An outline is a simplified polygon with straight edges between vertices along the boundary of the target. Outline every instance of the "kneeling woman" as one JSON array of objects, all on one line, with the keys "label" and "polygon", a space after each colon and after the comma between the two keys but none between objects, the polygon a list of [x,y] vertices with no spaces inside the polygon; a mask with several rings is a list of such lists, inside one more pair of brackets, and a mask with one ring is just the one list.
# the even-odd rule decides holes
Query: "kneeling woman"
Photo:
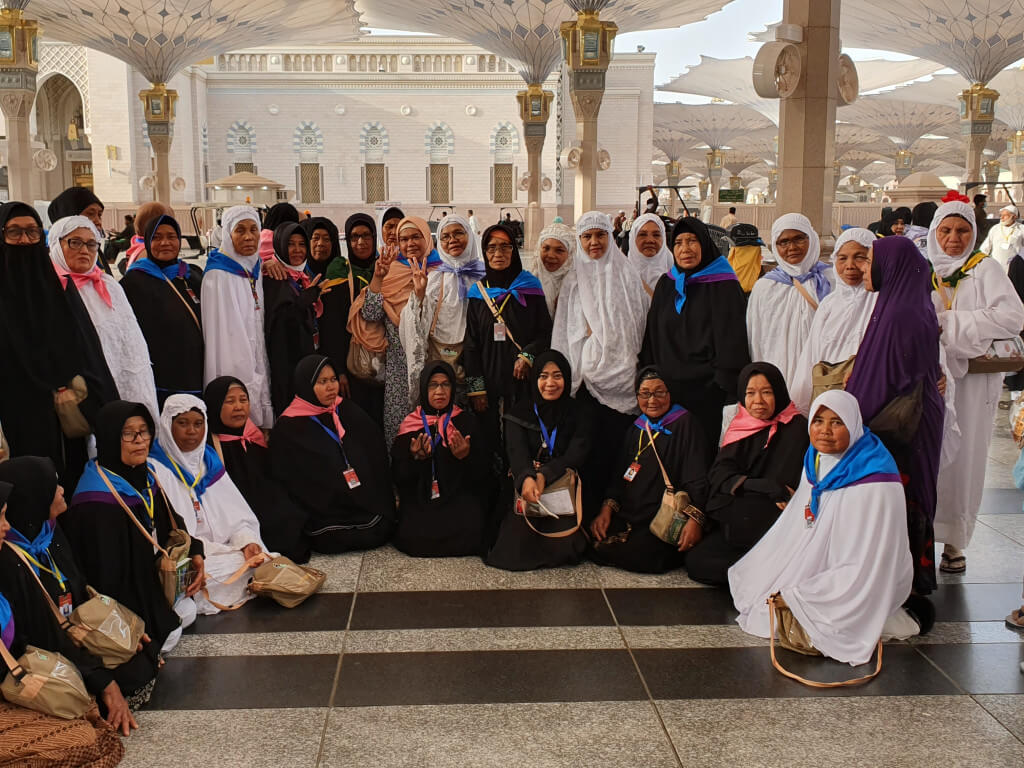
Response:
[{"label": "kneeling woman", "polygon": [[546,487],[556,482],[570,469],[578,472],[585,462],[591,447],[591,431],[588,411],[571,398],[572,372],[567,359],[559,352],[552,350],[536,356],[530,375],[530,399],[524,398],[504,416],[506,424],[505,443],[512,478],[498,501],[504,512],[496,542],[484,561],[494,567],[516,571],[575,564],[581,561],[587,548],[586,534],[578,527],[576,518],[562,517],[556,520],[538,517],[528,520],[518,512],[513,490],[527,503],[537,503]]},{"label": "kneeling woman", "polygon": [[869,661],[887,620],[899,611],[910,593],[913,575],[906,523],[906,503],[896,463],[878,438],[862,425],[859,406],[852,394],[834,390],[821,394],[811,405],[810,444],[804,459],[804,473],[800,485],[776,524],[745,557],[729,570],[729,583],[742,630],[760,637],[769,637],[769,596],[779,592],[817,650],[827,657],[854,665]]},{"label": "kneeling woman", "polygon": [[319,355],[309,355],[297,365],[294,381],[296,396],[274,427],[270,441],[271,471],[308,515],[307,531],[313,551],[330,554],[377,547],[389,540],[395,524],[395,505],[386,446],[379,426],[353,401],[339,397],[338,370],[330,359]]},{"label": "kneeling woman", "polygon": [[258,519],[261,538],[269,549],[276,551],[298,563],[306,563],[310,555],[309,541],[304,532],[306,514],[290,497],[281,484],[271,477],[269,449],[263,433],[251,420],[248,391],[239,379],[226,376],[215,379],[206,387],[204,398],[208,411],[209,439],[223,463],[228,474]]},{"label": "kneeling woman", "polygon": [[208,428],[204,401],[190,395],[173,395],[167,399],[162,411],[157,440],[152,451],[156,476],[168,499],[184,520],[189,534],[203,542],[206,557],[207,587],[196,598],[197,611],[204,616],[235,607],[254,596],[247,589],[249,579],[243,566],[255,566],[266,549],[260,536],[259,522],[244,498],[225,471],[224,466],[212,446],[206,444]]},{"label": "kneeling woman", "polygon": [[455,372],[446,362],[427,363],[420,376],[419,397],[420,406],[403,421],[392,449],[392,468],[399,495],[399,522],[394,545],[409,555],[425,557],[448,557],[480,554],[484,527],[488,464],[488,455],[475,417],[454,405]]},{"label": "kneeling woman", "polygon": [[[705,432],[697,419],[679,405],[672,405],[668,387],[657,368],[649,365],[640,372],[636,385],[638,406],[642,412],[625,438],[615,470],[618,474],[609,486],[608,497],[590,527],[595,542],[592,557],[596,562],[638,572],[661,573],[683,565],[684,554],[700,541],[703,531],[700,521],[708,493],[707,472],[710,460]],[[649,526],[659,510],[665,488],[662,466],[675,491],[686,491],[695,514],[684,527],[678,546],[667,544],[650,532]]]},{"label": "kneeling woman", "polygon": [[807,421],[792,402],[780,371],[770,363],[758,362],[747,366],[739,376],[739,396],[741,405],[722,439],[722,446],[708,474],[710,496],[706,510],[714,528],[687,557],[687,572],[693,580],[715,585],[726,585],[728,568],[753,547],[772,526],[800,481],[804,455],[808,446]]}]

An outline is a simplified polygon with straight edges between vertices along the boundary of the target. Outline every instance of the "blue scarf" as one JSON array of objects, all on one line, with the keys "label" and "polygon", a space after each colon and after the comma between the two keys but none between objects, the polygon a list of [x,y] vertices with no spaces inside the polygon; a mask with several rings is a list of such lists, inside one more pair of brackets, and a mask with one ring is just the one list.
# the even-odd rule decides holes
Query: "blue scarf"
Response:
[{"label": "blue scarf", "polygon": [[205,271],[208,273],[211,271],[223,271],[255,281],[259,279],[260,275],[261,262],[258,258],[251,274],[239,263],[232,258],[224,254],[218,250],[214,250],[209,256],[207,262]]},{"label": "blue scarf", "polygon": [[[196,498],[201,498],[205,491],[221,478],[225,473],[224,465],[213,447],[208,444],[204,448],[203,462],[204,470],[201,478],[195,486],[194,491]],[[177,472],[175,468],[175,464],[162,447],[159,440],[154,440],[149,456],[167,467],[177,478]],[[191,488],[196,478],[188,472],[187,468],[178,465],[178,470],[184,478],[187,486]]]},{"label": "blue scarf", "polygon": [[804,470],[807,478],[812,487],[809,506],[812,516],[817,519],[822,492],[839,490],[851,486],[870,483],[901,482],[899,471],[894,460],[879,438],[864,426],[862,436],[855,444],[851,445],[835,467],[819,483],[816,466],[819,453],[813,446],[809,447],[804,458]]},{"label": "blue scarf", "polygon": [[466,299],[467,295],[467,282],[472,283],[483,279],[486,275],[486,268],[483,262],[479,260],[475,260],[463,265],[454,267],[444,263],[438,268],[438,272],[454,274],[457,280],[460,301]]},{"label": "blue scarf", "polygon": [[147,257],[145,257],[136,261],[128,270],[129,272],[137,270],[158,279],[165,279],[172,280],[186,277],[189,271],[188,266],[184,261],[178,260],[165,266],[161,266],[156,262]]},{"label": "blue scarf", "polygon": [[[803,284],[814,278],[815,283],[815,291],[819,301],[825,298],[831,291],[832,287],[826,276],[829,266],[819,261],[806,273],[795,278]],[[793,285],[794,278],[779,266],[764,275],[765,278],[784,285]]]},{"label": "blue scarf", "polygon": [[[18,547],[40,562],[45,564],[48,560],[49,567],[56,575],[60,572],[48,551],[55,531],[55,523],[48,519],[42,523],[40,531],[34,540],[30,541],[16,529],[12,526],[6,535],[6,539],[12,544]],[[39,570],[35,565],[31,564],[34,571],[39,575]]]},{"label": "blue scarf", "polygon": [[[499,305],[507,295],[511,295],[522,306],[526,305],[526,295],[533,295],[543,296],[543,289],[539,280],[530,272],[522,270],[507,288],[503,287],[486,287],[485,290],[495,305]],[[468,298],[484,300],[477,282],[468,291]]]},{"label": "blue scarf", "polygon": [[[432,249],[428,255],[424,269],[428,269],[441,266],[443,262],[436,249]],[[401,254],[396,261],[399,263],[411,268],[415,265],[405,256]]]},{"label": "blue scarf", "polygon": [[689,275],[682,271],[674,264],[667,275],[674,281],[677,294],[675,301],[676,314],[680,314],[687,299],[686,286],[695,283],[706,283],[738,280],[734,270],[726,258],[720,255],[702,270]]},{"label": "blue scarf", "polygon": [[[88,503],[118,504],[116,500],[99,474],[97,461],[93,458],[87,464],[72,497],[72,505]],[[129,507],[142,505],[142,498],[139,493],[126,479],[106,468],[104,471],[110,483]],[[152,476],[150,472],[150,481],[152,484]],[[148,523],[148,517],[144,516]]]},{"label": "blue scarf", "polygon": [[12,620],[12,611],[9,603],[4,595],[0,592],[0,639],[8,649],[13,642],[13,628],[11,624]]},{"label": "blue scarf", "polygon": [[648,424],[652,433],[663,433],[668,436],[673,434],[666,426],[673,423],[688,412],[681,406],[677,405],[673,405],[670,409],[659,421],[655,422],[650,421],[647,416],[642,414],[639,418],[635,420],[634,425],[641,431],[645,431]]}]

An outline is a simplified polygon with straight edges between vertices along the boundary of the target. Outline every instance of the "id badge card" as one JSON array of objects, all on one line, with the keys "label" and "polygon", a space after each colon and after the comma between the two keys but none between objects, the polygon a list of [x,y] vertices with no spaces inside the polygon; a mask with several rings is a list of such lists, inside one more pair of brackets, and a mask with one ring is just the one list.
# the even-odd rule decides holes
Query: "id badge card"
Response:
[{"label": "id badge card", "polygon": [[343,475],[347,483],[349,489],[353,489],[358,488],[361,484],[356,472],[353,468],[349,467],[344,470]]},{"label": "id badge card", "polygon": [[805,523],[806,527],[809,528],[813,527],[815,520],[814,516],[809,505],[806,506],[804,511]]},{"label": "id badge card", "polygon": [[65,619],[69,619],[73,611],[72,595],[68,592],[60,595],[58,599],[58,607],[61,614]]},{"label": "id badge card", "polygon": [[494,324],[493,337],[493,341],[498,342],[503,342],[506,340],[507,330],[504,323],[497,322]]},{"label": "id badge card", "polygon": [[320,346],[320,336],[319,331],[313,333],[313,338],[314,350],[319,350]]},{"label": "id badge card", "polygon": [[440,493],[438,480],[434,479],[431,484],[431,493],[430,497],[432,501],[440,498]]},{"label": "id badge card", "polygon": [[641,467],[639,463],[634,461],[627,469],[624,475],[624,479],[628,482],[632,482],[640,471]]}]

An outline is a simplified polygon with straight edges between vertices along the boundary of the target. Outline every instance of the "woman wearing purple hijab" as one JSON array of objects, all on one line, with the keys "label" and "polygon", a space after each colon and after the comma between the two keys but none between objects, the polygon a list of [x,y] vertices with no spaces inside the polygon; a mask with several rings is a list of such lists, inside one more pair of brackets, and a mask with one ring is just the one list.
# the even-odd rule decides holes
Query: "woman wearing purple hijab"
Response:
[{"label": "woman wearing purple hijab", "polygon": [[928,262],[908,238],[892,237],[874,243],[864,275],[864,288],[878,293],[878,299],[857,354],[854,371],[845,389],[857,398],[865,425],[869,424],[893,398],[920,390],[921,416],[917,431],[908,442],[883,433],[878,434],[895,459],[902,475],[907,501],[909,536],[914,568],[913,593],[919,596],[930,594],[936,587],[933,526],[945,406],[937,384],[941,377],[938,321],[931,299],[931,272]]}]

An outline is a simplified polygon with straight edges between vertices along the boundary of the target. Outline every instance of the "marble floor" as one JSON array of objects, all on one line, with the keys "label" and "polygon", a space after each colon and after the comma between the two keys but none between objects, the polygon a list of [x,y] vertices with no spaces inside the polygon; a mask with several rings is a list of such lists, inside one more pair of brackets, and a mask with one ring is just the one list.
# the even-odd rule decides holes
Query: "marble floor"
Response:
[{"label": "marble floor", "polygon": [[[1002,618],[1020,602],[1024,568],[1024,494],[1013,488],[1012,469],[1018,453],[1006,430],[1007,411],[1000,409],[992,440],[986,491],[965,575],[941,577],[935,630],[923,639],[886,645],[882,675],[862,687],[825,690],[807,688],[774,672],[764,642],[739,631],[728,593],[695,585],[682,572],[661,576],[641,576],[595,566],[517,574],[487,569],[477,559],[425,560],[409,558],[392,549],[313,559],[330,576],[323,592],[292,611],[260,599],[238,612],[200,619],[169,659],[149,707],[138,714],[141,729],[126,740],[128,768],[180,765],[388,768],[420,766],[634,767],[709,766],[841,766],[1024,766],[1024,636],[1006,628]],[[801,673],[825,681],[860,671],[782,651],[782,661]]]}]

